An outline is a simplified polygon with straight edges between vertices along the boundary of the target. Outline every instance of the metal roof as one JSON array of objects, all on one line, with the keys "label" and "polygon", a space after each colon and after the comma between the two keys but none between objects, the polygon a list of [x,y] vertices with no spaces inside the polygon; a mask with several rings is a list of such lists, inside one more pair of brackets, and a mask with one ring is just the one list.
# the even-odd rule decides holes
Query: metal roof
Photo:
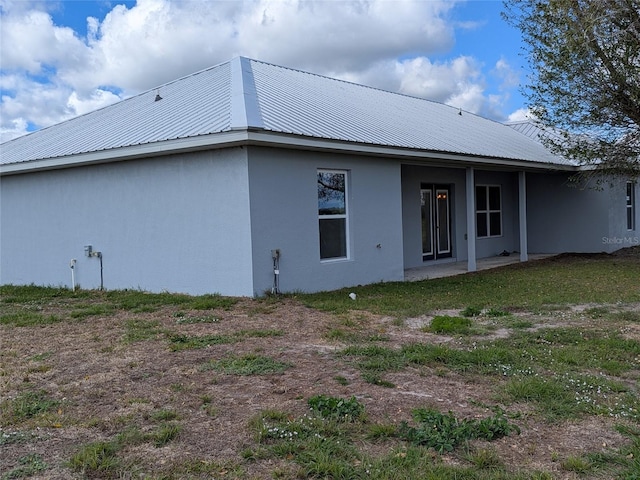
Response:
[{"label": "metal roof", "polygon": [[179,79],[109,106],[0,144],[0,165],[9,165],[57,158],[59,167],[80,155],[99,152],[117,155],[119,149],[144,145],[148,156],[155,152],[170,153],[174,140],[199,138],[200,147],[224,132],[257,131],[383,147],[419,151],[496,159],[496,163],[511,160],[546,164],[550,166],[570,166],[569,162],[550,153],[536,140],[510,127],[446,105],[414,97],[389,92],[241,57]]},{"label": "metal roof", "polygon": [[563,137],[559,131],[543,126],[539,123],[532,120],[523,120],[504,123],[508,126],[523,134],[542,143],[545,139],[549,139],[558,141],[562,141]]}]

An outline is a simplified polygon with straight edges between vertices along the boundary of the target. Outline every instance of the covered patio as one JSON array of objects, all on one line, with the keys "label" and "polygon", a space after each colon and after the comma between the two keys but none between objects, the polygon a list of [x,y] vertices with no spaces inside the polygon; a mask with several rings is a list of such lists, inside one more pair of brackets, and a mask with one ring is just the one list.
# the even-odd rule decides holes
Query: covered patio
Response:
[{"label": "covered patio", "polygon": [[[465,261],[443,263],[406,269],[404,273],[404,277],[405,281],[414,281],[446,277],[469,273],[467,269],[469,262]],[[512,264],[521,262],[520,256],[517,252],[507,256],[499,256],[480,259],[476,260],[476,271],[486,270]],[[528,262],[547,258],[553,256],[552,254],[528,254]]]}]

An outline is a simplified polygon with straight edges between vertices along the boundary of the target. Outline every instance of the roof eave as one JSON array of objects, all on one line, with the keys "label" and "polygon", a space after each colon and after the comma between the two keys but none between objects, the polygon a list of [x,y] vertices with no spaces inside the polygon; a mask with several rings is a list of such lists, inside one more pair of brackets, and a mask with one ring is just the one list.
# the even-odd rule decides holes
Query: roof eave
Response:
[{"label": "roof eave", "polygon": [[246,130],[234,130],[232,131],[224,132],[136,145],[59,157],[28,161],[4,165],[0,165],[0,176],[26,173],[116,162],[122,161],[160,156],[179,153],[185,153],[210,149],[231,147],[246,144],[248,135]]},{"label": "roof eave", "polygon": [[538,170],[577,171],[576,166],[533,161],[482,156],[361,143],[266,131],[262,129],[238,129],[225,132],[137,145],[60,157],[14,163],[0,166],[0,176],[107,163],[213,149],[249,145],[333,152],[401,159],[406,162],[417,163],[428,163],[435,166],[462,167],[503,168],[523,170]]},{"label": "roof eave", "polygon": [[[577,166],[525,160],[501,158],[449,152],[435,151],[402,147],[362,143],[311,137],[265,131],[249,131],[249,144],[256,145],[313,150],[331,151],[343,153],[361,154],[391,158],[397,158],[416,163],[423,163],[427,162],[431,165],[464,167],[471,166],[490,168],[501,167],[522,170],[540,170],[577,171]],[[457,162],[453,165],[447,162]]]}]

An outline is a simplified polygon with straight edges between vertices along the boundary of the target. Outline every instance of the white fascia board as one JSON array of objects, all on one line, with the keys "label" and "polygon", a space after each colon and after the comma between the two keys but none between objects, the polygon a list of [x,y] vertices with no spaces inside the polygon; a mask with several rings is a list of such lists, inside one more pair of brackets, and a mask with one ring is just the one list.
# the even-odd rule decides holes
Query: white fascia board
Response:
[{"label": "white fascia board", "polygon": [[247,131],[243,130],[233,131],[164,141],[73,155],[39,160],[34,160],[4,165],[0,165],[0,176],[81,166],[144,158],[216,148],[228,147],[246,144],[247,140]]},{"label": "white fascia board", "polygon": [[487,169],[496,168],[506,168],[522,170],[535,170],[578,171],[576,166],[511,159],[505,159],[394,147],[376,145],[308,137],[257,130],[238,129],[232,131],[138,145],[68,156],[0,165],[0,176],[89,165],[144,158],[211,149],[224,148],[243,145],[252,145],[307,150],[328,151],[360,155],[368,155],[402,159],[411,163],[422,164],[426,162],[434,166],[455,167],[479,166]]},{"label": "white fascia board", "polygon": [[402,147],[391,147],[372,144],[352,143],[343,141],[290,135],[267,132],[249,132],[249,144],[284,148],[331,151],[346,153],[379,156],[390,158],[401,158],[419,164],[428,161],[430,165],[453,167],[479,166],[487,168],[502,168],[507,167],[519,170],[540,170],[577,171],[577,166],[513,159],[505,159],[493,157],[486,157],[406,148]]}]

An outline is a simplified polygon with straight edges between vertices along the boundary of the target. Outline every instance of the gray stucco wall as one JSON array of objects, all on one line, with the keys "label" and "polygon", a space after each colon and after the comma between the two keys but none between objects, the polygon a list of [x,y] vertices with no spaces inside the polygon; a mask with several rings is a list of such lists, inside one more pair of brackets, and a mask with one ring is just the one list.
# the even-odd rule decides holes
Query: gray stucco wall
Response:
[{"label": "gray stucco wall", "polygon": [[157,292],[165,290],[195,294],[212,293],[235,295],[252,295],[251,266],[251,247],[246,150],[236,148],[149,159],[1,177],[0,283],[55,285],[71,286],[70,259],[78,259],[75,270],[76,282],[85,288],[98,288],[100,284],[99,258],[84,257],[84,245],[90,245],[103,254],[104,284],[105,289],[137,288]]},{"label": "gray stucco wall", "polygon": [[[426,263],[422,260],[421,231],[420,193],[421,184],[435,184],[450,185],[452,193],[452,224],[453,256],[451,260],[462,261],[467,260],[466,191],[466,169],[457,169],[411,165],[402,165],[403,229],[404,268],[420,267]],[[483,171],[475,170],[475,185],[500,185],[502,194],[503,236],[476,240],[476,258],[496,256],[505,250],[511,252],[519,249],[518,197],[517,172]]]},{"label": "gray stucco wall", "polygon": [[[398,163],[380,158],[370,158],[346,155],[252,147],[249,151],[249,172],[251,196],[252,244],[255,294],[261,295],[270,290],[273,283],[271,249],[281,249],[280,274],[280,289],[284,292],[301,291],[312,292],[383,281],[398,281],[404,278],[402,251],[402,232],[400,167]],[[324,262],[320,260],[318,221],[317,169],[348,170],[348,195],[350,259]]]},{"label": "gray stucco wall", "polygon": [[569,185],[569,174],[540,174],[528,173],[527,178],[528,200],[529,252],[534,253],[592,252],[611,252],[632,244],[624,240],[637,237],[637,233],[626,230],[626,182],[619,180],[604,182],[601,189],[575,187]]},{"label": "gray stucco wall", "polygon": [[483,238],[476,239],[476,252],[477,258],[495,257],[505,251],[510,253],[519,252],[519,217],[518,213],[519,205],[518,182],[518,172],[508,172],[486,171],[477,170],[475,173],[475,179],[476,185],[497,185],[501,187],[502,231],[502,235],[497,237]]}]

